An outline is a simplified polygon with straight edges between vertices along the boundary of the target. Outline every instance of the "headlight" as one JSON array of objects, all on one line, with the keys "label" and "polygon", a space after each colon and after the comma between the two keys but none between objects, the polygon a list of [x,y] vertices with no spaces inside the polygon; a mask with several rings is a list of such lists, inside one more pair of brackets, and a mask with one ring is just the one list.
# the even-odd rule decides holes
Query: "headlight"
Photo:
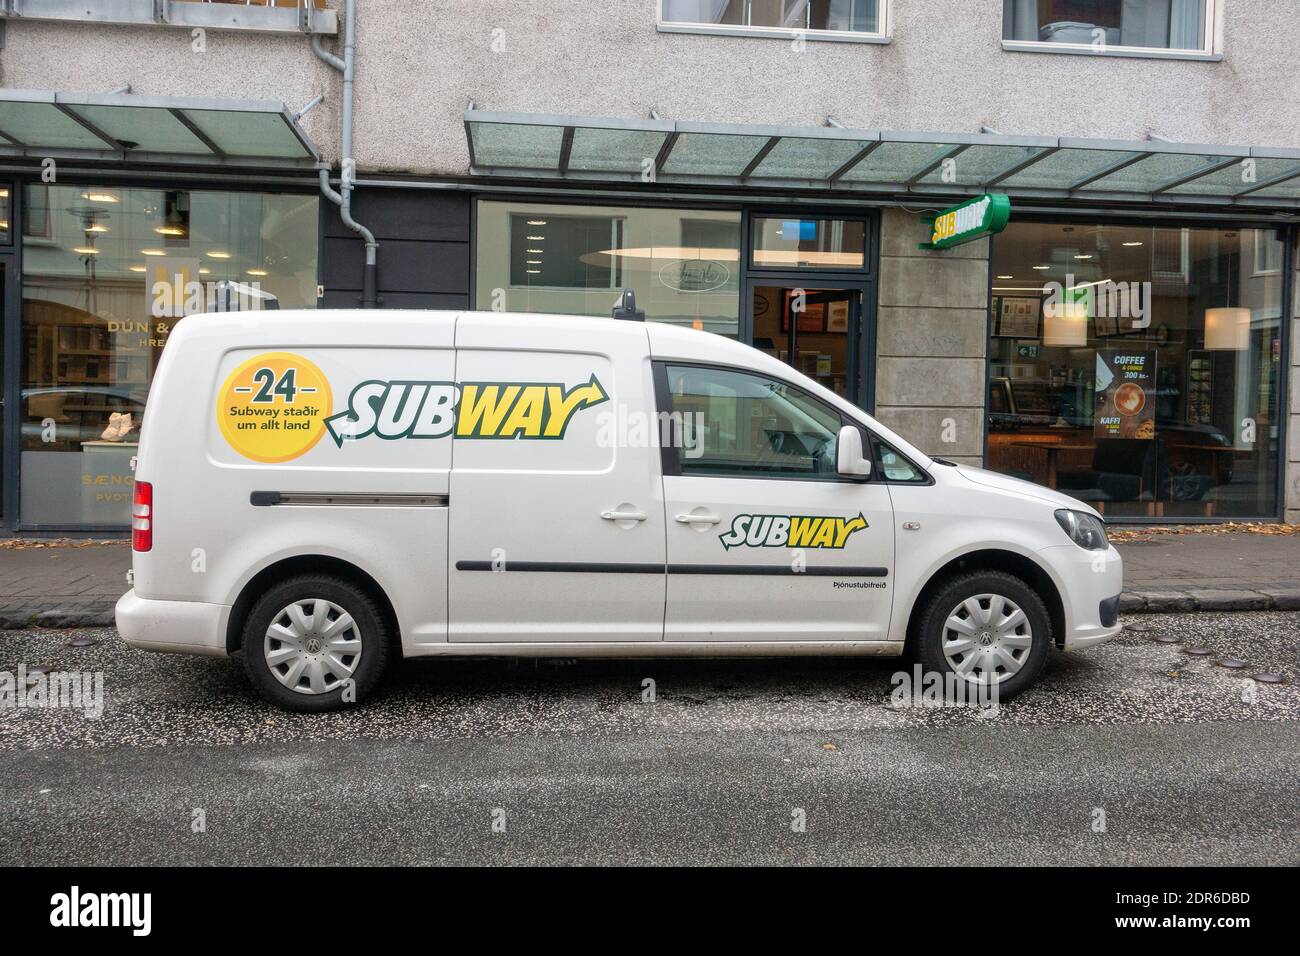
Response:
[{"label": "headlight", "polygon": [[1055,512],[1055,517],[1058,523],[1066,533],[1077,545],[1088,550],[1105,551],[1109,548],[1104,522],[1092,515],[1085,512],[1061,509]]}]

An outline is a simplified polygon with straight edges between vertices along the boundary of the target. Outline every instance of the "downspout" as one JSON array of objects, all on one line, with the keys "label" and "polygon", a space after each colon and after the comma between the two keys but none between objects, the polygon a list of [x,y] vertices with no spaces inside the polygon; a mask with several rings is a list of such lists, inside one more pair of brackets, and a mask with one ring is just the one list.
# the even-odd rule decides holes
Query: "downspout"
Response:
[{"label": "downspout", "polygon": [[321,193],[340,208],[340,217],[345,226],[360,236],[365,242],[365,265],[363,273],[362,308],[374,308],[378,307],[377,286],[377,256],[378,244],[371,230],[354,220],[351,213],[354,171],[352,119],[355,64],[355,40],[356,0],[345,0],[345,20],[343,42],[343,55],[341,59],[323,48],[319,33],[311,36],[311,48],[320,59],[343,76],[343,86],[341,120],[341,171],[340,190],[334,190],[330,183],[330,168],[327,163],[321,162],[318,168]]}]

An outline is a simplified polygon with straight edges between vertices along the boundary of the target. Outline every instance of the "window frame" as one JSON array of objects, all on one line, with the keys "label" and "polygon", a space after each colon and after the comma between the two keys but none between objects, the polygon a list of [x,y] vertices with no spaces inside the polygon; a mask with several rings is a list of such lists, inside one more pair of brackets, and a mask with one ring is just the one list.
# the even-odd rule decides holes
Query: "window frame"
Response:
[{"label": "window frame", "polygon": [[[869,427],[819,398],[803,387],[786,379],[745,367],[714,362],[667,359],[653,359],[653,377],[656,413],[671,415],[673,411],[667,373],[668,366],[706,369],[751,376],[778,383],[794,390],[839,420],[841,429],[846,426],[857,427],[863,436],[863,446],[872,463],[871,475],[865,476],[845,476],[839,474],[803,477],[782,475],[702,474],[688,474],[681,469],[680,449],[670,442],[660,442],[662,476],[769,481],[808,481],[854,485],[869,484],[900,484],[914,487],[933,484],[934,480],[927,470],[886,442],[894,452],[924,477],[925,481],[905,481],[884,478],[878,453],[878,443],[883,441]],[[836,465],[838,470],[838,447]]]},{"label": "window frame", "polygon": [[1088,43],[1059,43],[1037,40],[1017,40],[1008,37],[1012,0],[1003,0],[1003,21],[1001,39],[1002,50],[1009,52],[1047,53],[1089,56],[1170,59],[1216,62],[1223,61],[1223,0],[1201,0],[1205,8],[1205,38],[1201,48],[1173,48],[1108,45],[1099,49]]},{"label": "window frame", "polygon": [[873,33],[858,31],[842,31],[700,23],[666,20],[664,16],[664,0],[656,0],[656,30],[662,33],[671,33],[745,37],[790,40],[801,38],[808,40],[824,42],[841,42],[884,45],[892,43],[891,28],[892,0],[877,0],[879,30]]}]

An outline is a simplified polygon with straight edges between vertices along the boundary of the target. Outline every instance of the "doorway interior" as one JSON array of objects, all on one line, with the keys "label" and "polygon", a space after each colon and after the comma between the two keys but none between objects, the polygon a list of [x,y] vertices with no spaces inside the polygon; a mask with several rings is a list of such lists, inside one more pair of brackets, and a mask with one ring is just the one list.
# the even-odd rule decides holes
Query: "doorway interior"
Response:
[{"label": "doorway interior", "polygon": [[874,407],[875,256],[876,219],[871,215],[854,216],[750,213],[745,234],[743,299],[745,340],[869,412]]}]

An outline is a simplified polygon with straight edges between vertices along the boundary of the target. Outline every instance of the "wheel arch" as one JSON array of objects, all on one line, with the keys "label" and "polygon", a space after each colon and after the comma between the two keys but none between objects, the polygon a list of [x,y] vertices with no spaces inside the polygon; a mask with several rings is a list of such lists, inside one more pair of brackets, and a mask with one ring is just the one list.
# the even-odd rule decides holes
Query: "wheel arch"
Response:
[{"label": "wheel arch", "polygon": [[1022,579],[1038,593],[1047,609],[1051,626],[1053,643],[1059,647],[1063,644],[1065,632],[1065,608],[1058,585],[1047,569],[1027,555],[999,548],[985,548],[961,554],[951,559],[933,572],[910,606],[906,634],[906,645],[909,650],[913,648],[921,616],[932,594],[957,574],[973,571],[989,570],[1002,571]]},{"label": "wheel arch", "polygon": [[394,646],[400,654],[401,642],[400,629],[395,610],[385,590],[372,575],[356,565],[342,558],[321,554],[300,554],[282,558],[271,563],[254,574],[243,586],[233,604],[227,622],[225,641],[227,653],[238,651],[242,645],[242,633],[249,613],[259,597],[278,581],[301,574],[326,574],[341,578],[364,590],[376,601],[384,615]]}]

